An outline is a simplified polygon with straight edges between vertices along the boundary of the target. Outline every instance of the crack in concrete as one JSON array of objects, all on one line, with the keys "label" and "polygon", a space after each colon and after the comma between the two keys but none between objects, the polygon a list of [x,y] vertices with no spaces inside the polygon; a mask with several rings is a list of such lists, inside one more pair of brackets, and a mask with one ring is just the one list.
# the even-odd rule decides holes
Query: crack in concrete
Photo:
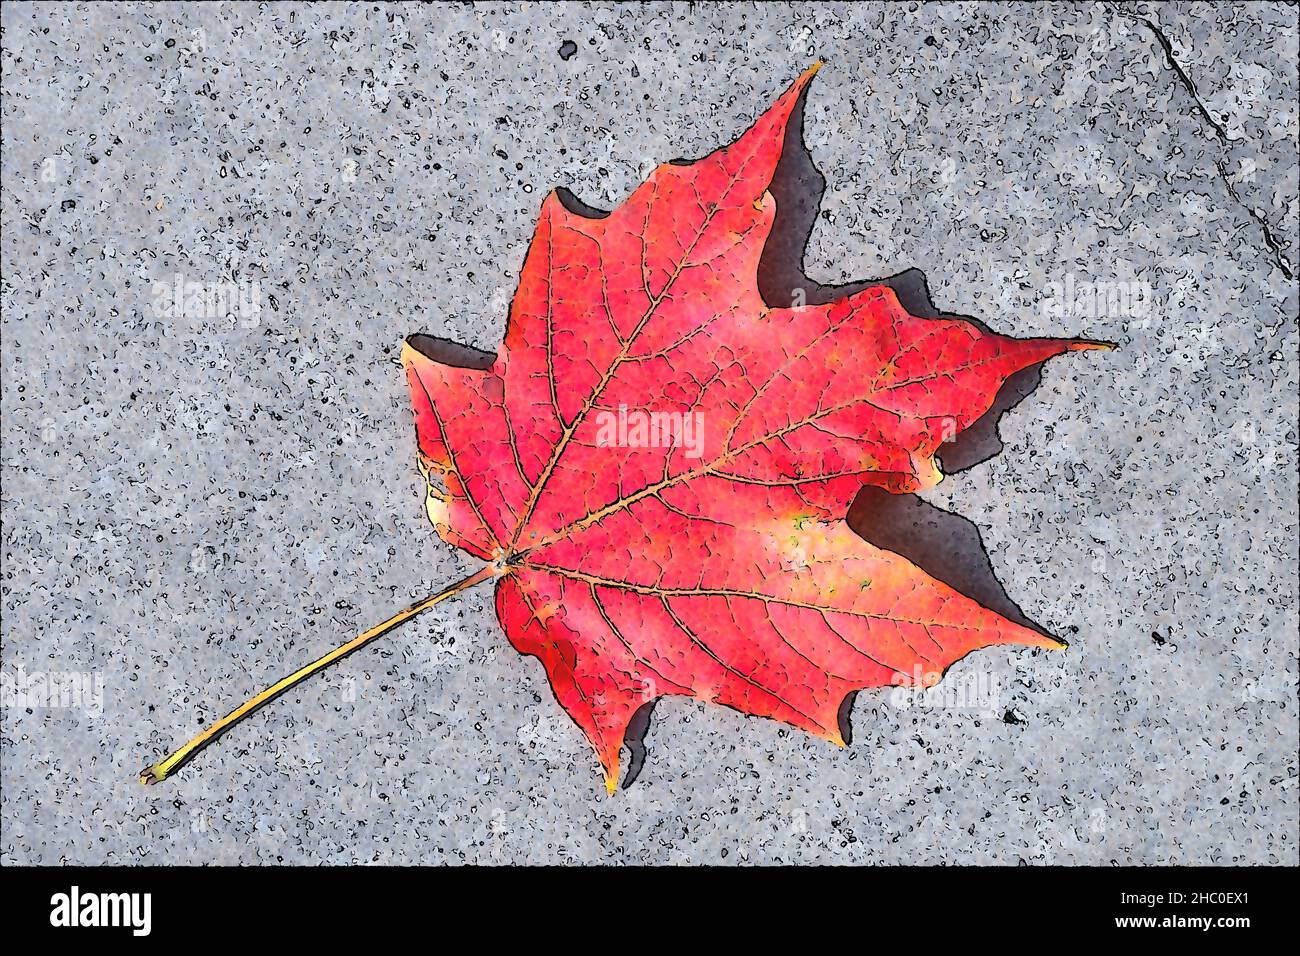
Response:
[{"label": "crack in concrete", "polygon": [[[1118,15],[1143,24],[1151,31],[1164,54],[1167,63],[1192,99],[1197,111],[1213,130],[1216,137],[1224,147],[1230,148],[1232,142],[1225,129],[1210,113],[1201,99],[1192,80],[1177,60],[1170,40],[1153,21],[1140,15],[1127,12],[1114,3],[1106,3]],[[1215,164],[1218,173],[1232,199],[1260,228],[1266,245],[1273,255],[1276,264],[1287,279],[1293,279],[1294,275],[1279,243],[1274,236],[1267,220],[1242,199],[1232,182],[1222,160],[1218,160]]]},{"label": "crack in concrete", "polygon": [[1177,61],[1171,42],[1154,22],[1140,15],[1127,13],[1113,3],[1108,5],[1117,13],[1131,20],[1143,23],[1151,30],[1163,52],[1168,64],[1192,98],[1198,111],[1206,122],[1212,127],[1217,137],[1225,146],[1230,144],[1231,140],[1223,126],[1210,113],[1197,92],[1193,81]]},{"label": "crack in concrete", "polygon": [[1231,180],[1221,159],[1215,163],[1219,174],[1231,196],[1261,229],[1265,243],[1273,253],[1277,264],[1287,279],[1294,279],[1293,274],[1279,244],[1273,235],[1266,220],[1254,212],[1247,203],[1242,200]]}]

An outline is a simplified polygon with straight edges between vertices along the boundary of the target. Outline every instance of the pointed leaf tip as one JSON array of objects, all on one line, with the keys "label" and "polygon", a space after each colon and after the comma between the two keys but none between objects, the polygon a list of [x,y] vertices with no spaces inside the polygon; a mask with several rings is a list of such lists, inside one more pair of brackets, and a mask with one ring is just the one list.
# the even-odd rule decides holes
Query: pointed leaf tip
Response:
[{"label": "pointed leaf tip", "polygon": [[1118,350],[1118,345],[1112,342],[1099,340],[1079,340],[1070,344],[1069,350],[1074,351],[1098,350],[1105,351],[1113,351]]}]

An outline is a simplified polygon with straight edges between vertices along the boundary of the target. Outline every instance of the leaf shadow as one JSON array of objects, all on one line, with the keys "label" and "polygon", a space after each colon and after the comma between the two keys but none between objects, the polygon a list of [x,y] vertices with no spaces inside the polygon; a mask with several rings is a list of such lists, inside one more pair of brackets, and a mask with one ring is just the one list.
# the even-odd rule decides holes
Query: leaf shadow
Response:
[{"label": "leaf shadow", "polygon": [[644,704],[635,711],[625,731],[624,744],[630,755],[620,785],[620,789],[626,789],[632,785],[640,774],[644,766],[647,754],[645,739],[648,733],[654,708],[657,702],[657,698]]},{"label": "leaf shadow", "polygon": [[[770,307],[792,307],[800,298],[807,305],[823,305],[873,286],[883,285],[892,289],[907,312],[922,318],[964,321],[989,334],[992,330],[978,318],[939,311],[932,301],[925,273],[915,267],[889,277],[831,285],[820,283],[803,273],[807,246],[825,193],[826,181],[816,167],[802,136],[807,92],[805,88],[791,113],[782,151],[769,188],[777,204],[773,227],[759,261],[757,279],[761,296]],[[940,455],[944,471],[951,475],[995,457],[1004,448],[996,431],[1000,417],[1038,388],[1041,378],[1041,364],[1024,369],[1007,379],[987,413],[946,446]]]},{"label": "leaf shadow", "polygon": [[[823,305],[878,284],[891,288],[907,311],[921,318],[964,321],[987,333],[989,327],[976,318],[940,311],[933,303],[924,271],[914,267],[889,277],[838,284],[820,284],[804,272],[805,253],[825,194],[826,180],[818,170],[803,138],[807,87],[791,112],[782,152],[769,189],[776,202],[776,219],[760,259],[757,276],[760,293],[768,306]],[[998,582],[977,525],[964,517],[932,505],[913,495],[894,495],[873,486],[864,486],[850,505],[846,519],[852,531],[872,545],[899,554],[935,578],[1013,622],[1051,636],[1042,626],[1029,619]],[[989,410],[953,441],[943,445],[937,456],[946,475],[961,472],[997,456],[1005,448],[998,434],[999,420],[1040,386],[1042,374],[1041,362],[1006,379]],[[848,694],[840,708],[839,721],[842,738],[848,743],[852,738],[851,715],[855,694]]]},{"label": "leaf shadow", "polygon": [[412,334],[406,338],[406,344],[425,357],[444,366],[485,371],[492,367],[496,357],[494,353],[488,352],[450,340],[425,334]]},{"label": "leaf shadow", "polygon": [[[826,181],[815,165],[803,137],[807,87],[791,112],[782,153],[769,188],[776,201],[776,217],[757,270],[760,294],[770,307],[791,307],[798,299],[809,305],[825,304],[878,284],[892,289],[905,309],[921,318],[963,321],[985,332],[992,332],[983,322],[970,316],[941,312],[932,302],[925,273],[915,267],[890,277],[833,285],[821,284],[803,272],[806,250],[825,193]],[[1041,631],[1013,604],[992,575],[991,564],[975,525],[965,518],[927,504],[913,495],[892,495],[874,488],[864,488],[850,507],[849,521],[855,532],[877,546],[899,553],[966,595],[1014,621]],[[1003,415],[1030,395],[1041,382],[1042,364],[1026,368],[1007,379],[989,410],[953,441],[943,445],[938,455],[945,474],[955,474],[991,459],[1004,449],[996,428]]]}]

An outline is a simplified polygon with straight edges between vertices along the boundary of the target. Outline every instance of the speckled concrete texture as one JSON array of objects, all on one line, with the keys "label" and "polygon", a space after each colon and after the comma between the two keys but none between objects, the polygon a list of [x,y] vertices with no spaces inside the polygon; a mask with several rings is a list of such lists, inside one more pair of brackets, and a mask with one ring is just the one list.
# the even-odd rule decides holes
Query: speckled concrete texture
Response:
[{"label": "speckled concrete texture", "polygon": [[[1165,863],[1297,863],[1297,30],[1294,4],[499,5],[5,4],[3,10],[3,822],[0,857],[6,863]],[[978,684],[980,701],[860,693],[846,750],[770,722],[676,699],[657,706],[640,779],[609,799],[586,743],[553,701],[539,665],[508,647],[482,589],[441,606],[260,712],[166,783],[142,789],[134,774],[246,696],[361,629],[473,570],[426,526],[399,341],[421,331],[495,350],[540,199],[557,184],[608,209],[658,160],[701,155],[732,138],[816,57],[827,60],[808,97],[805,140],[829,184],[808,251],[808,273],[826,284],[923,268],[936,305],[1014,334],[1076,334],[1120,342],[1120,351],[1054,360],[1038,390],[1002,420],[1003,454],[924,495],[978,523],[1001,582],[1029,616],[1072,642],[1066,653],[983,651],[948,675]],[[167,308],[178,281],[257,290],[260,307]]]}]

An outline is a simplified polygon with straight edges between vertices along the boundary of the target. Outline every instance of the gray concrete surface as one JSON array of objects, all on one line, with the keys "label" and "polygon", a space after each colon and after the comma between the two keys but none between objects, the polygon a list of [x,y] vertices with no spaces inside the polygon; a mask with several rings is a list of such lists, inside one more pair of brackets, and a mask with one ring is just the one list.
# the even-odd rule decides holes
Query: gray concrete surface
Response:
[{"label": "gray concrete surface", "polygon": [[[3,10],[3,668],[11,692],[2,719],[4,863],[906,862],[910,863],[1297,863],[1297,30],[1294,4],[674,5],[291,6],[286,4],[6,5]],[[426,527],[398,342],[418,330],[495,349],[540,199],[556,184],[606,208],[626,196],[650,162],[704,153],[733,136],[816,56],[828,59],[809,96],[806,140],[829,185],[806,265],[824,283],[924,268],[937,305],[1013,333],[1081,334],[1121,342],[1121,351],[1054,361],[1037,393],[1003,420],[1004,453],[925,496],[979,523],[1001,581],[1027,613],[1073,643],[1066,654],[990,651],[967,658],[951,675],[981,684],[984,709],[863,692],[854,708],[855,743],[843,751],[773,723],[677,700],[659,704],[640,780],[610,800],[583,739],[554,703],[538,665],[507,646],[483,591],[441,607],[265,710],[161,787],[140,788],[134,775],[245,695],[470,568]],[[258,281],[260,314],[159,314],[157,289],[185,282]],[[1151,292],[1150,309],[1051,303],[1068,282]],[[20,699],[15,689],[50,674],[85,678],[60,701]]]}]

